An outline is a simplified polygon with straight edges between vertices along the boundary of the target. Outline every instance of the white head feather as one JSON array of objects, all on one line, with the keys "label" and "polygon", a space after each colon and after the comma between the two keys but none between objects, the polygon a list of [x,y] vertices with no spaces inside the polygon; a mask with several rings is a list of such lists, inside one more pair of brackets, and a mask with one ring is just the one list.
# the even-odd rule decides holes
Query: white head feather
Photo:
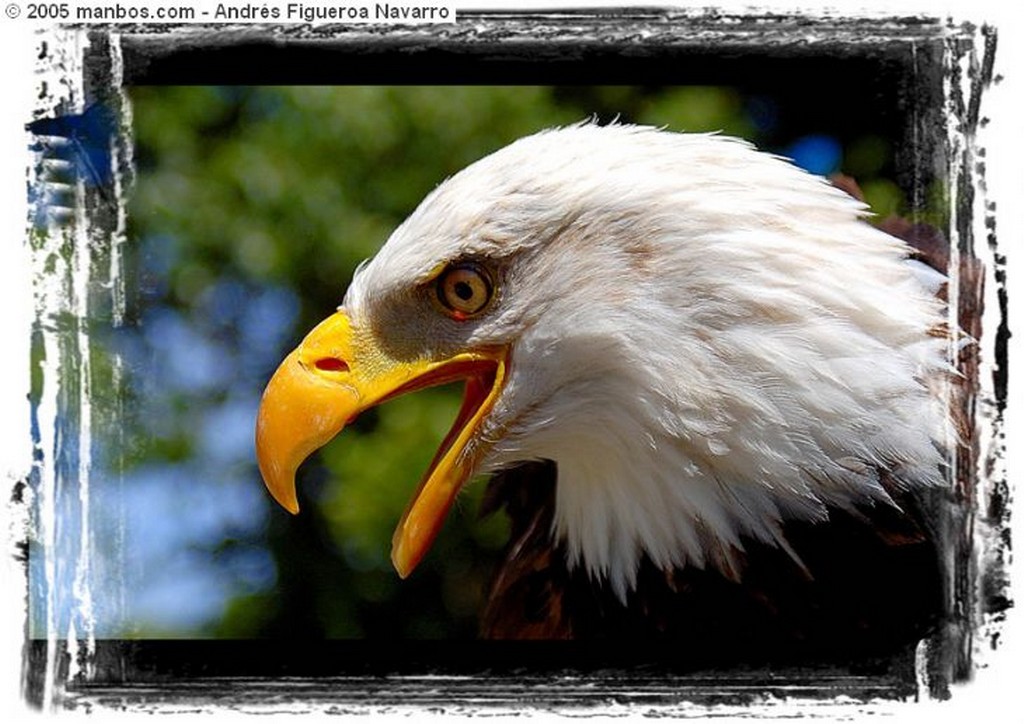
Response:
[{"label": "white head feather", "polygon": [[[526,137],[468,167],[433,191],[355,278],[344,303],[349,313],[396,347],[429,348],[498,343],[513,344],[509,381],[476,442],[487,448],[481,472],[529,459],[553,459],[558,470],[554,534],[594,578],[607,580],[622,597],[632,588],[642,554],[661,567],[715,565],[731,575],[746,538],[786,547],[782,524],[789,519],[825,521],[828,508],[892,502],[879,480],[879,468],[906,487],[938,482],[947,427],[945,407],[928,388],[948,367],[943,340],[929,334],[942,320],[942,307],[907,258],[907,246],[863,221],[864,206],[822,180],[733,138],[673,133],[642,127],[580,125]],[[408,290],[447,262],[470,256],[499,270],[498,295],[488,314],[458,326],[412,309]]]}]

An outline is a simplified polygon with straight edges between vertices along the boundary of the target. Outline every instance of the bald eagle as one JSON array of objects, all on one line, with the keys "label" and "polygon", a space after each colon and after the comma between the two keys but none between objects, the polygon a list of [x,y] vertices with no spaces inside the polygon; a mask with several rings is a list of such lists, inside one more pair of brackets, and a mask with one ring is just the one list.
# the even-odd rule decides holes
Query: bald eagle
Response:
[{"label": "bald eagle", "polygon": [[339,309],[311,331],[279,367],[264,392],[256,427],[257,458],[266,485],[279,504],[296,514],[295,472],[303,460],[369,407],[427,386],[465,381],[462,407],[408,505],[393,537],[392,562],[403,579],[423,560],[461,488],[476,474],[493,473],[484,506],[512,515],[512,536],[482,619],[486,636],[542,639],[655,633],[719,647],[803,643],[910,640],[938,611],[939,572],[920,497],[944,481],[944,449],[951,435],[943,389],[950,367],[943,327],[942,275],[914,260],[907,244],[865,222],[865,205],[825,181],[737,139],[719,135],[677,133],[637,126],[581,124],[528,136],[478,161],[437,186],[356,274]]}]

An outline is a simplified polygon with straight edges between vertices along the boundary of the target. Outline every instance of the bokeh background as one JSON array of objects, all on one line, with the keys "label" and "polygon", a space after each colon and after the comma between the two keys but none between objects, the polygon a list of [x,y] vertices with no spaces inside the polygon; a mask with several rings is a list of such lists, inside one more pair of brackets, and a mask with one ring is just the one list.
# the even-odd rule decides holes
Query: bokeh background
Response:
[{"label": "bokeh background", "polygon": [[440,388],[400,398],[365,414],[299,470],[300,515],[292,518],[265,494],[254,460],[252,428],[262,388],[285,353],[340,303],[357,263],[372,255],[423,196],[447,176],[517,138],[547,127],[593,118],[740,135],[819,174],[843,173],[855,178],[878,217],[910,211],[896,180],[891,118],[861,107],[855,120],[811,114],[784,99],[730,87],[306,87],[130,87],[136,176],[128,199],[127,322],[102,336],[101,356],[120,359],[123,369],[117,440],[101,440],[94,485],[107,488],[117,502],[95,510],[97,547],[119,584],[96,592],[97,636],[121,638],[473,638],[477,612],[507,531],[501,515],[481,519],[477,512],[482,483],[468,486],[427,559],[408,580],[400,581],[389,562],[390,534],[458,408],[459,388]]}]

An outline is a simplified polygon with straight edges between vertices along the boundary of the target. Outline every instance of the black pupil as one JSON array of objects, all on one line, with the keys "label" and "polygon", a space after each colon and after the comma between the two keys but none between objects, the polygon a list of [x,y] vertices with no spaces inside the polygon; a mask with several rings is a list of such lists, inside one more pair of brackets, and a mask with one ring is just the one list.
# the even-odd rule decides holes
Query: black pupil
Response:
[{"label": "black pupil", "polygon": [[466,301],[470,300],[473,296],[473,290],[471,285],[467,282],[463,281],[455,282],[454,288],[454,292],[461,300]]}]

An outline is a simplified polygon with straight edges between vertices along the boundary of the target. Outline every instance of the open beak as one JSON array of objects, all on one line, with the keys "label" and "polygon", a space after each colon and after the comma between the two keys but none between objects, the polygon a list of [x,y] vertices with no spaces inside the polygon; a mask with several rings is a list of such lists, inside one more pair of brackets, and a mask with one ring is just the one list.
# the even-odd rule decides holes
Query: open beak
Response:
[{"label": "open beak", "polygon": [[467,351],[442,359],[397,360],[376,345],[372,338],[355,330],[343,309],[317,325],[294,351],[287,356],[268,383],[261,402],[256,425],[256,453],[261,474],[270,493],[285,508],[295,514],[299,508],[295,490],[295,474],[300,464],[314,451],[328,442],[362,411],[391,398],[415,390],[459,380],[466,380],[463,403],[452,428],[442,443],[400,521],[392,540],[392,561],[400,576],[406,577],[423,558],[440,529],[454,499],[472,473],[484,450],[477,432],[504,386],[508,350],[501,348]]}]

